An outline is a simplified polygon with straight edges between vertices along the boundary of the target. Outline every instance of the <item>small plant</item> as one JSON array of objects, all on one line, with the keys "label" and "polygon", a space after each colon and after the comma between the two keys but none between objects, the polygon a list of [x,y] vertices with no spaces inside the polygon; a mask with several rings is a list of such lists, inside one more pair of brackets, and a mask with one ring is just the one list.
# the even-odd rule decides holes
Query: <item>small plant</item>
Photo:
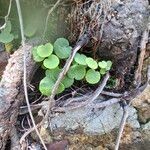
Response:
[{"label": "small plant", "polygon": [[4,43],[5,44],[9,43],[13,41],[15,37],[14,36],[11,32],[11,22],[9,21],[6,22],[6,27],[1,31],[0,36],[0,42]]},{"label": "small plant", "polygon": [[[62,68],[61,64],[70,56],[72,47],[69,45],[69,41],[67,39],[63,38],[58,38],[53,45],[49,43],[35,47],[32,50],[33,58],[37,63],[41,63],[42,68],[45,69],[45,77],[41,80],[39,85],[39,89],[42,94],[47,96],[51,95],[52,90],[60,72],[61,72]],[[72,65],[64,78],[61,83],[58,89],[57,94],[58,94],[62,92],[67,88],[68,88],[73,85],[74,81],[77,80],[84,80],[90,84],[97,84],[100,80],[102,75],[103,76],[104,75],[111,69],[112,63],[111,61],[100,61],[98,62],[92,58],[87,56],[83,54],[77,53],[74,58]]]}]

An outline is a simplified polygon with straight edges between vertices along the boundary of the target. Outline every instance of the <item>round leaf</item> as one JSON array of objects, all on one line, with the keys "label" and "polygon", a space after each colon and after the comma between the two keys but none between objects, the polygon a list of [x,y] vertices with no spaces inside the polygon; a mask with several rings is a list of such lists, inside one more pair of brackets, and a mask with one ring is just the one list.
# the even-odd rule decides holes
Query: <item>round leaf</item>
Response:
[{"label": "round leaf", "polygon": [[74,59],[76,63],[83,65],[87,65],[86,60],[87,57],[83,54],[80,54],[78,53],[76,54]]},{"label": "round leaf", "polygon": [[59,72],[60,74],[61,68],[60,70],[57,66],[57,68],[49,70],[48,71],[47,69],[45,73],[46,77],[56,80],[58,78]]},{"label": "round leaf", "polygon": [[53,50],[53,45],[49,43],[46,43],[48,44],[38,46],[37,51],[37,53],[39,56],[44,58],[50,56],[52,54]]},{"label": "round leaf", "polygon": [[10,21],[6,21],[6,26],[3,31],[6,33],[10,33],[11,31],[11,22]]},{"label": "round leaf", "polygon": [[102,61],[98,63],[99,67],[105,69],[103,68],[107,68],[107,62],[106,61]]},{"label": "round leaf", "polygon": [[75,78],[77,80],[81,80],[85,77],[86,71],[85,67],[81,65],[73,65],[68,72],[68,77],[73,78]]},{"label": "round leaf", "polygon": [[58,57],[57,56],[52,54],[53,55],[51,55],[46,59],[44,60],[43,64],[46,68],[51,69],[52,69],[56,68],[59,64],[59,62],[60,62]]},{"label": "round leaf", "polygon": [[51,92],[54,85],[54,81],[47,77],[43,78],[40,82],[39,87],[39,89],[42,94],[47,96],[51,95]]},{"label": "round leaf", "polygon": [[95,84],[99,82],[101,77],[99,72],[92,69],[89,69],[86,74],[86,78],[85,76],[87,82],[91,84]]},{"label": "round leaf", "polygon": [[58,88],[57,93],[58,94],[62,93],[65,89],[65,87],[61,82]]},{"label": "round leaf", "polygon": [[112,61],[107,61],[107,65],[106,70],[110,70],[112,66]]},{"label": "round leaf", "polygon": [[104,75],[104,73],[105,75],[107,70],[102,68],[101,70],[100,68],[100,74]]},{"label": "round leaf", "polygon": [[72,47],[69,46],[67,47],[55,46],[54,44],[54,51],[57,56],[61,59],[65,59],[69,57],[70,56]]},{"label": "round leaf", "polygon": [[67,75],[63,80],[62,82],[66,89],[67,88],[68,88],[72,86],[74,82],[74,79],[73,78],[69,78]]},{"label": "round leaf", "polygon": [[86,58],[86,62],[88,66],[92,69],[97,69],[98,65],[96,61],[92,58]]},{"label": "round leaf", "polygon": [[59,38],[55,41],[54,46],[54,51],[55,53],[59,58],[64,59],[68,58],[70,56],[72,47],[69,46],[69,41],[67,39],[63,38]]},{"label": "round leaf", "polygon": [[9,43],[13,41],[14,37],[14,35],[13,34],[2,31],[0,34],[0,42],[5,43]]},{"label": "round leaf", "polygon": [[54,46],[67,47],[69,46],[69,41],[67,39],[63,38],[59,38],[55,41]]},{"label": "round leaf", "polygon": [[78,65],[79,64],[74,64],[74,65],[70,67],[69,71],[67,73],[68,77],[71,78],[75,78],[75,69]]},{"label": "round leaf", "polygon": [[34,47],[32,50],[32,52],[33,58],[35,62],[40,62],[44,60],[44,58],[40,57],[37,53],[37,47]]},{"label": "round leaf", "polygon": [[[55,80],[51,79],[47,77],[43,78],[40,82],[39,87],[40,92],[44,95],[46,96],[50,96],[55,83]],[[57,94],[62,93],[65,89],[65,87],[61,82],[57,91]]]},{"label": "round leaf", "polygon": [[24,32],[26,34],[24,35],[28,37],[32,37],[34,34],[35,36],[35,34],[37,30],[37,26],[32,24],[31,26],[31,24],[27,24],[25,27]]}]

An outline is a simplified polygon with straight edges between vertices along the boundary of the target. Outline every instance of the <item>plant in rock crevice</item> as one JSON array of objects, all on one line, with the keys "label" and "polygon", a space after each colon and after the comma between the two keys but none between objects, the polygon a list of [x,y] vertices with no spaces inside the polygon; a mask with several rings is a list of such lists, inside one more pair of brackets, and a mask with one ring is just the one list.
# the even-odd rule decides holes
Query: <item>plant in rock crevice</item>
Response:
[{"label": "plant in rock crevice", "polygon": [[[52,90],[55,83],[58,77],[58,76],[62,69],[62,63],[70,56],[72,47],[69,45],[69,41],[67,39],[63,38],[58,38],[53,45],[50,43],[46,43],[45,45],[41,45],[37,46],[32,49],[32,53],[34,61],[41,64],[42,68],[45,69],[45,77],[41,80],[39,85],[39,89],[42,94],[47,96],[51,95]],[[75,80],[84,80],[90,84],[96,84],[101,80],[101,76],[105,75],[111,68],[113,62],[109,61],[97,61],[92,58],[87,56],[83,54],[77,53],[74,58],[74,60],[69,70],[59,86],[57,93],[58,94],[62,92],[67,88],[71,87],[73,84]]]}]

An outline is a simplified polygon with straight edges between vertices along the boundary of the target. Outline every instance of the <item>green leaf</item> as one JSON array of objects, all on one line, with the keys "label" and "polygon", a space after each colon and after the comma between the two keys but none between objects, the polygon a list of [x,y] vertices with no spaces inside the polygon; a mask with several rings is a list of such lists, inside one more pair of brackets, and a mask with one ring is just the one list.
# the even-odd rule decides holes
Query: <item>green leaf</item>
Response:
[{"label": "green leaf", "polygon": [[9,33],[11,32],[11,23],[12,22],[8,21],[6,22],[6,26],[2,32]]},{"label": "green leaf", "polygon": [[85,77],[86,71],[85,67],[81,65],[75,65],[71,66],[68,72],[68,77],[73,78],[75,78],[77,80],[81,80]]},{"label": "green leaf", "polygon": [[54,50],[56,55],[61,59],[65,59],[69,57],[70,56],[72,47],[68,46],[70,47],[62,47],[58,46],[56,47],[55,45]]},{"label": "green leaf", "polygon": [[49,43],[46,43],[48,44],[38,46],[37,51],[37,53],[39,56],[44,58],[50,56],[52,54],[53,50],[53,45]]},{"label": "green leaf", "polygon": [[53,55],[51,55],[46,59],[44,60],[43,64],[46,68],[51,69],[52,69],[56,68],[59,64],[59,62],[60,62],[58,57],[57,56],[52,54]]},{"label": "green leaf", "polygon": [[85,76],[87,82],[91,84],[95,84],[99,82],[101,77],[99,72],[92,69],[89,69],[86,74],[86,78]]},{"label": "green leaf", "polygon": [[107,62],[106,61],[102,61],[98,63],[99,67],[105,69],[103,68],[107,68]]},{"label": "green leaf", "polygon": [[47,96],[51,95],[51,92],[54,85],[54,81],[47,77],[43,78],[40,82],[39,87],[39,89],[42,94]]},{"label": "green leaf", "polygon": [[[46,96],[50,96],[55,83],[55,80],[51,79],[47,77],[43,78],[40,82],[39,87],[40,92],[44,95]],[[57,91],[57,94],[62,93],[65,89],[65,87],[61,82]]]},{"label": "green leaf", "polygon": [[100,74],[104,75],[105,73],[106,75],[107,70],[105,68],[101,68],[103,69],[100,69]]},{"label": "green leaf", "polygon": [[56,40],[54,44],[54,51],[57,56],[62,59],[65,59],[69,57],[70,56],[72,47],[69,46],[69,44],[68,40],[67,40],[63,38],[60,38]]},{"label": "green leaf", "polygon": [[87,57],[83,54],[80,54],[78,53],[76,54],[74,59],[76,63],[83,65],[87,65],[86,60]]},{"label": "green leaf", "polygon": [[34,47],[32,50],[32,52],[33,58],[35,62],[40,62],[44,60],[44,58],[40,57],[37,53],[37,47]]},{"label": "green leaf", "polygon": [[69,46],[69,41],[67,39],[63,38],[59,38],[55,41],[54,46],[67,47]]},{"label": "green leaf", "polygon": [[75,73],[76,75],[75,70],[75,68],[79,65],[77,64],[73,64],[75,65],[71,66],[67,73],[68,77],[71,78],[75,78]]},{"label": "green leaf", "polygon": [[2,31],[0,34],[0,42],[5,43],[11,43],[9,42],[13,41],[14,37],[14,35],[10,33],[7,33]]},{"label": "green leaf", "polygon": [[90,67],[92,69],[97,69],[98,65],[96,61],[92,58],[86,58],[86,62],[89,68]]},{"label": "green leaf", "polygon": [[46,77],[51,78],[55,80],[57,79],[59,74],[61,70],[61,68],[60,70],[58,66],[57,68],[49,70],[46,70],[45,73]]},{"label": "green leaf", "polygon": [[0,36],[0,42],[7,44],[8,43],[12,42],[14,39],[14,35],[10,33],[11,31],[11,22],[9,21],[6,22],[6,27],[1,31]]},{"label": "green leaf", "polygon": [[58,94],[62,93],[65,89],[65,87],[61,82],[58,88],[57,93]]},{"label": "green leaf", "polygon": [[32,37],[34,34],[35,36],[35,34],[37,30],[37,26],[32,24],[31,26],[31,24],[27,24],[25,27],[24,32],[26,34],[24,35],[28,37]]},{"label": "green leaf", "polygon": [[106,70],[110,70],[112,66],[112,61],[107,61],[107,65]]},{"label": "green leaf", "polygon": [[66,89],[67,88],[68,88],[72,86],[74,82],[74,79],[72,78],[70,78],[67,76],[66,75],[62,82]]}]

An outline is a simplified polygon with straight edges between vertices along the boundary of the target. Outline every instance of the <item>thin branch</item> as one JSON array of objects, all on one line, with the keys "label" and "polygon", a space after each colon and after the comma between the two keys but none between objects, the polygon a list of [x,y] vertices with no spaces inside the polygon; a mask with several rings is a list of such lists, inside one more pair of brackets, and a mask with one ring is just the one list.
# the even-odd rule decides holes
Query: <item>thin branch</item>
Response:
[{"label": "thin branch", "polygon": [[29,112],[29,114],[33,124],[33,126],[42,144],[45,150],[47,150],[47,148],[37,128],[35,123],[33,115],[31,110],[28,96],[27,85],[26,78],[27,80],[26,73],[27,75],[26,62],[26,56],[25,41],[24,31],[23,22],[21,10],[20,4],[19,0],[16,0],[17,9],[19,18],[20,26],[22,41],[23,50],[24,54],[23,61],[24,61],[23,65],[24,64],[23,66],[24,70],[23,81],[24,87],[25,97]]},{"label": "thin branch", "polygon": [[[98,103],[94,104],[96,103],[92,103],[87,107],[96,109],[103,108],[109,106],[110,106],[117,103],[121,101],[121,99],[115,98],[111,98],[113,99],[109,99],[109,100]],[[74,106],[60,107],[56,107],[51,111],[58,112],[63,112],[72,110],[83,107],[83,106],[87,106],[85,105],[90,101],[85,101],[83,102],[77,103],[76,102]]]},{"label": "thin branch", "polygon": [[4,29],[6,26],[8,20],[8,16],[9,17],[12,5],[12,0],[10,0],[10,1],[7,14],[4,18],[5,18],[5,22],[0,28],[0,30]]},{"label": "thin branch", "polygon": [[102,91],[101,94],[113,97],[118,97],[118,98],[123,96],[123,94],[111,92],[106,91]]},{"label": "thin branch", "polygon": [[119,148],[119,146],[123,132],[125,126],[128,116],[128,109],[129,105],[127,105],[123,107],[123,115],[121,121],[118,135],[115,146],[115,150],[118,150]]},{"label": "thin branch", "polygon": [[48,22],[49,18],[51,14],[58,6],[61,1],[62,0],[57,0],[57,1],[53,7],[49,10],[47,15],[44,29],[43,36],[43,40],[44,38],[47,30]]},{"label": "thin branch", "polygon": [[97,109],[107,107],[120,102],[122,100],[119,98],[113,98],[106,101],[103,101],[99,103],[94,103],[88,106],[91,108],[93,108]]}]

